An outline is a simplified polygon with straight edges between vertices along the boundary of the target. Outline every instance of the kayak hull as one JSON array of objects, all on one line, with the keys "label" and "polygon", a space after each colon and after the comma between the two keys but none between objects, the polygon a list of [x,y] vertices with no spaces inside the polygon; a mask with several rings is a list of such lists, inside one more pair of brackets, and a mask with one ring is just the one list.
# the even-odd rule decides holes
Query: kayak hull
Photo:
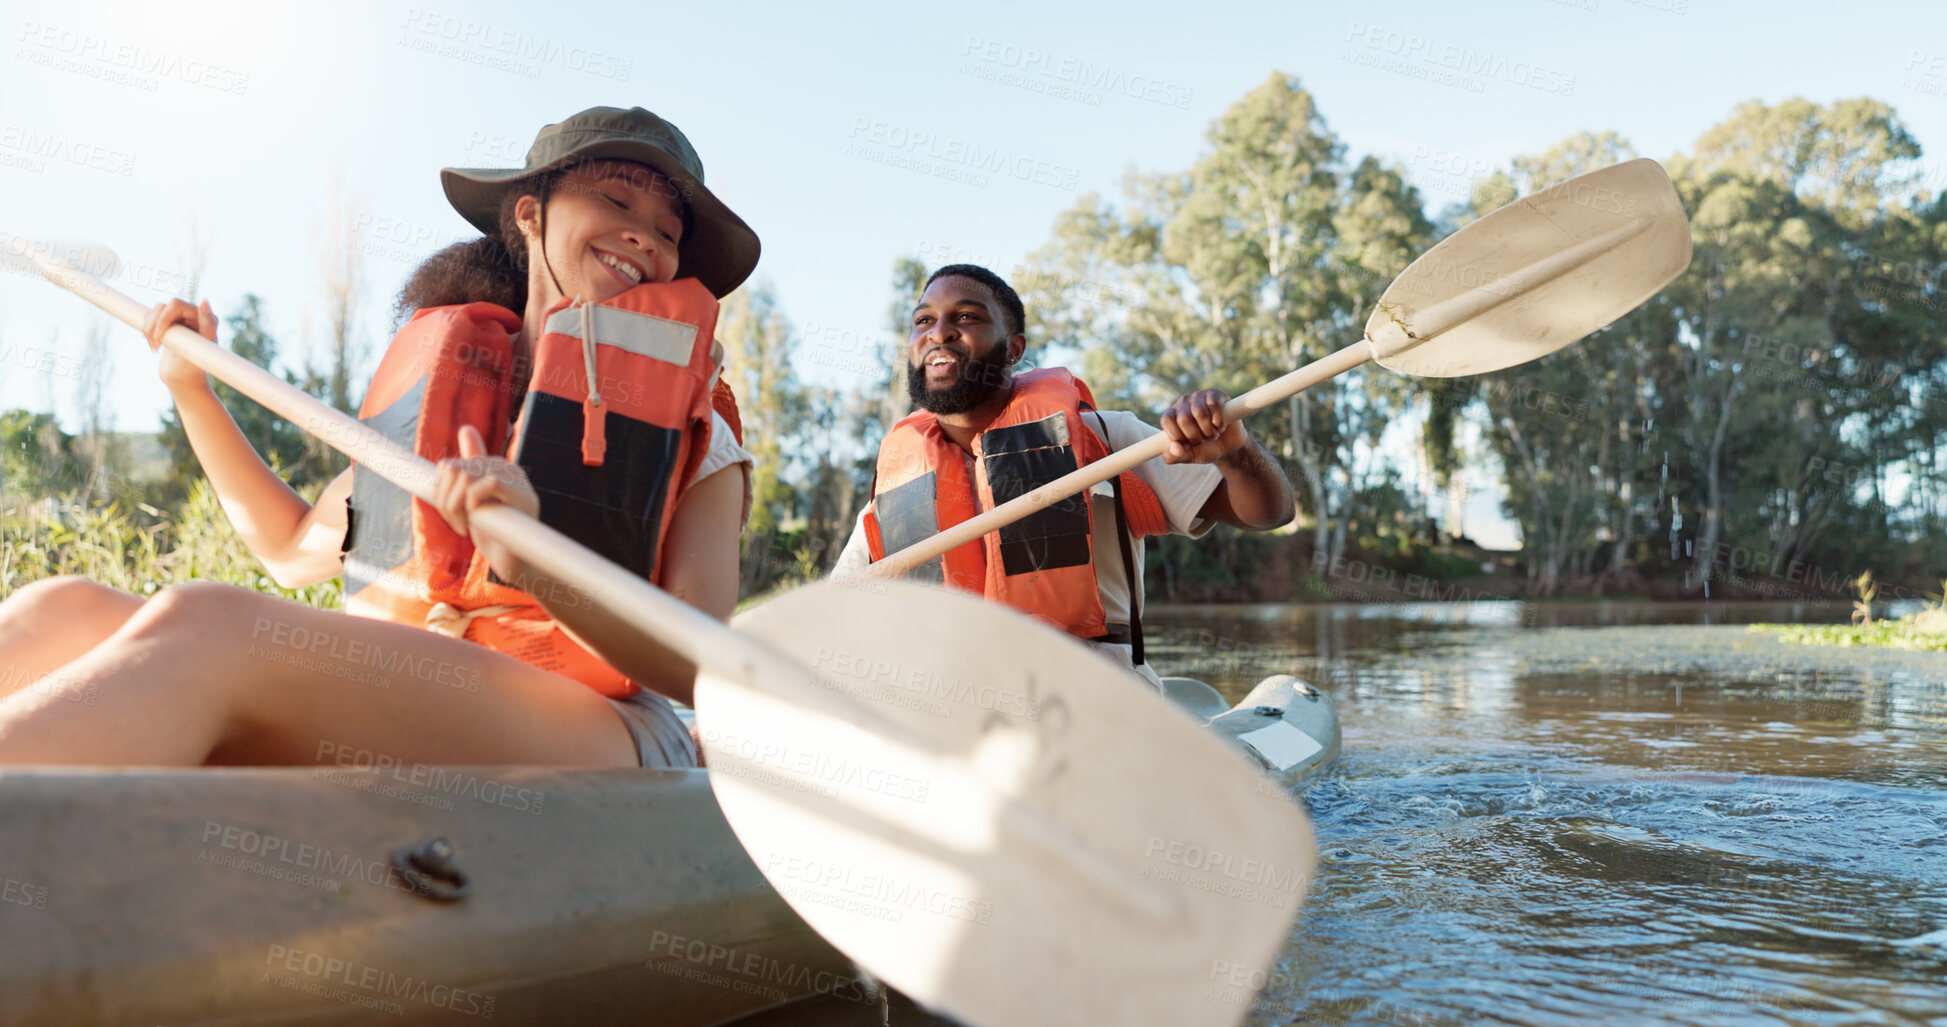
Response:
[{"label": "kayak hull", "polygon": [[[359,767],[0,771],[0,953],[0,1023],[233,1025],[651,1023],[676,1027],[944,1024],[897,995],[882,996],[852,962],[812,931],[767,884],[718,811],[706,771],[561,770],[542,767]],[[1195,715],[1265,768],[1270,786],[1294,790],[1324,770],[1340,747],[1332,701],[1291,678],[1272,678],[1218,716],[1207,695],[1178,686],[1205,704]],[[443,865],[429,844],[449,841],[453,857]]]},{"label": "kayak hull", "polygon": [[[0,1023],[329,1024],[372,1019],[398,1023],[652,1022],[700,1027],[851,980],[854,966],[807,927],[767,885],[722,821],[703,771],[563,771],[510,767],[389,769],[313,768],[26,772],[0,774],[0,873],[36,901],[0,909]],[[451,840],[468,894],[454,902],[417,895],[393,854],[441,837]]]}]

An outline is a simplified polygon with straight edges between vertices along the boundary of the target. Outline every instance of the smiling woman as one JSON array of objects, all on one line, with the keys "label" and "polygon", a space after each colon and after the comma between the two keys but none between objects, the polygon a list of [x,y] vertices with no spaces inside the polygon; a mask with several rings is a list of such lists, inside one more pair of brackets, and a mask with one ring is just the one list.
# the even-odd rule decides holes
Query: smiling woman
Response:
[{"label": "smiling woman", "polygon": [[[717,301],[749,275],[759,254],[756,235],[704,186],[701,164],[680,131],[644,109],[595,108],[543,129],[521,169],[446,169],[443,182],[454,207],[487,235],[435,254],[400,292],[410,316],[384,355],[359,415],[367,427],[440,464],[432,505],[356,465],[308,505],[264,464],[211,391],[205,372],[164,348],[159,365],[194,448],[237,531],[279,582],[292,586],[345,574],[348,617],[209,583],[176,587],[146,601],[72,577],[36,583],[0,604],[0,658],[18,670],[0,706],[0,763],[318,763],[323,742],[354,744],[403,762],[693,766],[696,751],[668,701],[690,699],[695,668],[660,646],[644,643],[585,593],[550,579],[469,527],[471,514],[497,502],[524,510],[720,620],[735,605],[737,539],[748,512],[748,455],[717,408],[721,349],[713,339]],[[211,310],[176,300],[152,309],[145,329],[154,347],[179,322],[216,337]],[[112,719],[60,698],[77,686],[119,712]]]},{"label": "smiling woman", "polygon": [[[427,260],[402,288],[394,308],[401,321],[419,310],[485,299],[511,310],[522,310],[529,290],[528,239],[534,238],[542,272],[557,295],[577,295],[586,287],[597,303],[643,282],[667,282],[674,278],[679,261],[678,249],[693,220],[676,187],[666,176],[642,164],[619,160],[597,160],[538,173],[518,190],[505,190],[491,219],[492,231],[476,240],[451,245]],[[562,255],[576,255],[557,266]]]}]

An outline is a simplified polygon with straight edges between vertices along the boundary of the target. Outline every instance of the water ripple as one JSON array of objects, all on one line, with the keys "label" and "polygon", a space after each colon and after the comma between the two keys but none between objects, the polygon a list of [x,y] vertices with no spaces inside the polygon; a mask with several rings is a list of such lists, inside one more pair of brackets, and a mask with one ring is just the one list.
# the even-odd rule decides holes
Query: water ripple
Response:
[{"label": "water ripple", "polygon": [[[1947,1023],[1947,656],[1796,648],[1736,627],[1579,627],[1574,604],[1550,604],[1544,615],[1339,615],[1331,608],[1258,608],[1232,622],[1206,611],[1157,633],[1222,688],[1239,694],[1261,675],[1295,670],[1334,693],[1346,728],[1345,753],[1336,772],[1307,792],[1321,848],[1321,869],[1298,926],[1251,1015],[1252,1024],[1778,1024]],[[1605,609],[1597,620],[1680,619],[1680,612]]]}]

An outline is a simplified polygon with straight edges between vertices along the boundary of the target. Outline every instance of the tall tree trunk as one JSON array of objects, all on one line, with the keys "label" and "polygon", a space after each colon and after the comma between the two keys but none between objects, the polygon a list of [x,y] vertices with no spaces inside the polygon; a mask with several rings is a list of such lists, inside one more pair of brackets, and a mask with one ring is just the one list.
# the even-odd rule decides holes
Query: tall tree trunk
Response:
[{"label": "tall tree trunk", "polygon": [[1503,416],[1500,423],[1520,459],[1521,470],[1530,482],[1532,514],[1532,531],[1524,531],[1523,548],[1528,563],[1530,583],[1543,595],[1552,595],[1555,588],[1555,572],[1553,527],[1546,508],[1545,491],[1536,461],[1524,435],[1511,417]]},{"label": "tall tree trunk", "polygon": [[1322,574],[1330,567],[1328,498],[1318,463],[1311,450],[1309,436],[1310,412],[1307,399],[1302,395],[1296,395],[1286,401],[1291,432],[1292,461],[1297,464],[1311,500],[1311,510],[1314,521],[1313,569]]},{"label": "tall tree trunk", "polygon": [[1709,581],[1715,550],[1722,535],[1724,516],[1724,493],[1721,455],[1731,421],[1731,414],[1739,384],[1736,373],[1732,372],[1731,382],[1724,395],[1719,415],[1707,453],[1706,474],[1707,495],[1698,546],[1693,555],[1692,567],[1686,576],[1693,584],[1704,585]]},{"label": "tall tree trunk", "polygon": [[108,434],[117,421],[106,396],[116,365],[111,358],[106,324],[99,316],[91,318],[76,382],[75,395],[85,446],[75,446],[76,451],[86,454],[88,464],[84,480],[86,492],[101,500],[109,499],[108,476],[112,456]]}]

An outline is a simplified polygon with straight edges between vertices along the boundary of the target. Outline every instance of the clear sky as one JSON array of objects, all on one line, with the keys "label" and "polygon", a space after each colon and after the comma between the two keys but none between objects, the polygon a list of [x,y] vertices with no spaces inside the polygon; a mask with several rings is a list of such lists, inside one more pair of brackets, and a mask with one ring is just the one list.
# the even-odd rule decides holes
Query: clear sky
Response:
[{"label": "clear sky", "polygon": [[[1410,2],[1122,3],[1054,8],[1044,4],[600,4],[580,2],[113,3],[23,1],[0,13],[0,233],[103,242],[125,261],[118,287],[147,302],[180,289],[193,226],[207,259],[200,292],[226,315],[247,291],[263,296],[271,330],[293,359],[323,335],[319,259],[333,203],[359,212],[368,363],[388,336],[391,297],[418,258],[471,231],[442,198],[440,166],[518,166],[538,127],[591,105],[645,106],[680,125],[704,158],[710,186],[761,234],[766,276],[801,334],[800,371],[827,384],[862,383],[886,336],[890,265],[901,254],[1010,268],[1046,241],[1054,216],[1092,190],[1114,195],[1123,172],[1187,167],[1213,117],[1276,70],[1299,75],[1353,159],[1371,153],[1402,163],[1436,209],[1462,196],[1471,178],[1579,130],[1615,129],[1652,158],[1681,151],[1745,99],[1876,97],[1891,103],[1927,152],[1921,172],[1936,189],[1947,187],[1947,8],[1938,1],[1825,3],[1712,0],[1490,0],[1484,3]],[[52,408],[75,423],[74,365],[92,314],[48,284],[0,274],[0,407]],[[117,328],[112,402],[116,428],[151,430],[168,401],[139,336]],[[987,172],[945,158],[917,171],[896,160],[972,150],[1003,150],[1022,174]]]}]

